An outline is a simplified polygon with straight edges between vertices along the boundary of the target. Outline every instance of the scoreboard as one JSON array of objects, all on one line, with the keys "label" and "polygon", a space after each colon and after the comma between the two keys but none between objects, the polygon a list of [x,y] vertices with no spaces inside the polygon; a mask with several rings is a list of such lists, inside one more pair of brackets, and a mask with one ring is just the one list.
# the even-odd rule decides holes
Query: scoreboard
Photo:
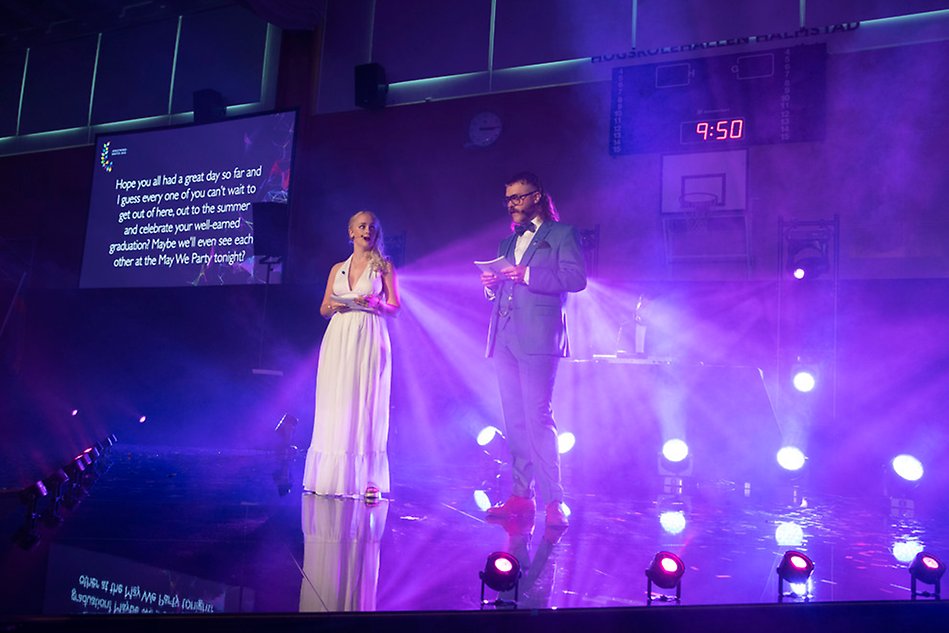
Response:
[{"label": "scoreboard", "polygon": [[826,45],[820,44],[740,53],[665,63],[621,67],[613,70],[610,136],[610,153],[614,155],[661,152],[688,152],[745,147],[751,145],[823,140],[825,127]]}]

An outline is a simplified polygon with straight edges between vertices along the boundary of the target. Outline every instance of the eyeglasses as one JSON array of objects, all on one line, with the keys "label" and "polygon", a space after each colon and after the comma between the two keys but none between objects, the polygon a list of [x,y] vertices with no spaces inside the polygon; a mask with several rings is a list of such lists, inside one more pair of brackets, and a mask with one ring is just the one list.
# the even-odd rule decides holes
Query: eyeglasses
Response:
[{"label": "eyeglasses", "polygon": [[535,190],[530,192],[508,196],[504,197],[504,205],[506,206],[512,204],[510,203],[518,204],[528,197],[534,194],[539,192],[539,190]]}]

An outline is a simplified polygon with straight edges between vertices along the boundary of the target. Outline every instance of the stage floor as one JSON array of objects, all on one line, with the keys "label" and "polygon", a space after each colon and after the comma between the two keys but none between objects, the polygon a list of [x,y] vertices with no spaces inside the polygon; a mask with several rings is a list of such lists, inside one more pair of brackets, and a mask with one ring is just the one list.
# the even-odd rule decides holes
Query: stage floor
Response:
[{"label": "stage floor", "polygon": [[[814,602],[901,601],[910,599],[908,562],[921,547],[945,559],[949,553],[949,513],[923,504],[895,513],[881,494],[860,499],[813,495],[806,490],[761,496],[722,484],[688,488],[683,496],[656,494],[656,482],[617,481],[611,489],[585,490],[565,470],[571,526],[564,530],[545,529],[542,511],[531,521],[496,523],[486,521],[479,504],[502,496],[491,460],[474,460],[451,469],[392,462],[393,492],[378,504],[300,494],[303,450],[289,462],[291,492],[280,494],[287,470],[278,453],[117,446],[112,448],[109,466],[77,507],[62,512],[65,521],[56,528],[39,525],[40,542],[27,551],[4,539],[2,613],[17,616],[115,612],[274,613],[333,611],[440,611],[479,610],[481,594],[479,575],[491,551],[514,553],[525,569],[518,591],[519,608],[560,608],[645,607],[646,568],[657,551],[670,550],[685,561],[681,600],[684,605],[774,604],[778,596],[777,566],[786,549],[802,549],[816,564],[811,588]],[[17,502],[3,505],[3,528],[12,535],[25,512]]]}]

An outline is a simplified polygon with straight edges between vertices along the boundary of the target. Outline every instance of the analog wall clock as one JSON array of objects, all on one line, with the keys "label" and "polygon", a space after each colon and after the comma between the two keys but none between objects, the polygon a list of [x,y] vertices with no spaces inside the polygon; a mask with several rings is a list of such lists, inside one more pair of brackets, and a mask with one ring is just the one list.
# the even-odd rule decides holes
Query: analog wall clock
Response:
[{"label": "analog wall clock", "polygon": [[479,147],[487,147],[496,142],[500,135],[502,130],[502,122],[500,117],[496,114],[492,112],[482,112],[473,116],[469,124],[468,133],[471,145]]}]

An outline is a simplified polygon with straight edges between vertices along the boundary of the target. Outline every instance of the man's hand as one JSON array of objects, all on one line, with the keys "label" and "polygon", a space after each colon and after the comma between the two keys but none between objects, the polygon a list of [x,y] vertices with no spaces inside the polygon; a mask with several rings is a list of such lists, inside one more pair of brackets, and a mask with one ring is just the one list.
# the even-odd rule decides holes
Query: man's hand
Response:
[{"label": "man's hand", "polygon": [[501,269],[500,274],[505,278],[514,282],[523,284],[525,279],[526,267],[521,265],[514,265]]},{"label": "man's hand", "polygon": [[498,275],[492,272],[485,272],[481,274],[481,282],[484,287],[494,290],[499,286],[502,280]]}]

